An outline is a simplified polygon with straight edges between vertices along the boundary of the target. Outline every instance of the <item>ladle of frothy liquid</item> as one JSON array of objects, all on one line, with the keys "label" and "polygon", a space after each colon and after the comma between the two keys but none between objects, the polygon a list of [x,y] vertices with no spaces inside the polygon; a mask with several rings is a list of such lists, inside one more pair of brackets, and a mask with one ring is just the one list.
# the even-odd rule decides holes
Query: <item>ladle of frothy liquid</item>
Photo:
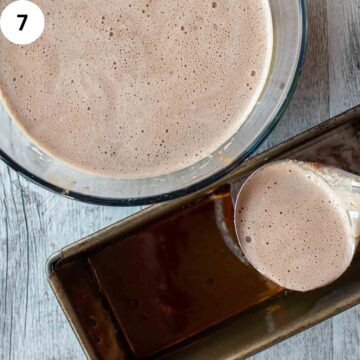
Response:
[{"label": "ladle of frothy liquid", "polygon": [[360,177],[334,167],[311,163],[288,160],[284,160],[268,164],[259,169],[248,178],[239,191],[235,206],[235,225],[238,241],[248,261],[263,275],[284,288],[301,291],[307,291],[329,284],[343,274],[353,259],[360,236]]}]

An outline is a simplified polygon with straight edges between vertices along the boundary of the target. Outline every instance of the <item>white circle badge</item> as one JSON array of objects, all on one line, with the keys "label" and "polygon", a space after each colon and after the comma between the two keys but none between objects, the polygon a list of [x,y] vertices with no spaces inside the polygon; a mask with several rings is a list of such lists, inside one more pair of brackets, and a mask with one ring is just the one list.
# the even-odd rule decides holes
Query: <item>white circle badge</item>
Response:
[{"label": "white circle badge", "polygon": [[32,43],[40,37],[44,30],[45,24],[45,20],[43,12],[37,5],[30,1],[26,0],[18,0],[9,4],[2,13],[0,19],[0,28],[4,36],[10,41],[15,44],[24,45]]}]

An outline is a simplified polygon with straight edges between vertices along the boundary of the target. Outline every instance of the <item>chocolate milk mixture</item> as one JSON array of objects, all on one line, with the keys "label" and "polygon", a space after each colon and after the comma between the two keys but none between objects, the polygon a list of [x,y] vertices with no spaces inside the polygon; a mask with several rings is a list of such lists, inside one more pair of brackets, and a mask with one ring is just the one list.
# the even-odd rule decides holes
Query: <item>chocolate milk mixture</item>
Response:
[{"label": "chocolate milk mixture", "polygon": [[304,169],[294,162],[287,161],[268,165],[261,169],[248,179],[238,197],[235,218],[236,230],[241,245],[249,261],[264,275],[285,288],[303,291],[309,290],[326,285],[335,280],[347,269],[352,259],[356,245],[353,236],[353,232],[343,197],[339,196],[324,180],[311,171]]},{"label": "chocolate milk mixture", "polygon": [[[269,70],[272,53],[273,30],[270,7],[267,0],[218,1],[192,0],[183,1],[143,0],[80,0],[58,1],[37,0],[46,17],[46,28],[41,38],[29,46],[14,45],[0,36],[0,92],[18,125],[47,153],[85,171],[107,176],[126,178],[138,178],[165,174],[191,165],[210,154],[225,142],[238,130],[253,108],[264,86]],[[0,1],[1,10],[9,1]]]}]

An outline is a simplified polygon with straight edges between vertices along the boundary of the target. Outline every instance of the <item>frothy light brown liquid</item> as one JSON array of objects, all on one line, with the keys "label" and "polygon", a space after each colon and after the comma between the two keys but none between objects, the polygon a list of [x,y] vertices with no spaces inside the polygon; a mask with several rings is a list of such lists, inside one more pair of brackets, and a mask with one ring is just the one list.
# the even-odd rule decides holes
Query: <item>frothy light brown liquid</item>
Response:
[{"label": "frothy light brown liquid", "polygon": [[125,178],[153,176],[168,173],[188,166],[209,155],[226,141],[237,131],[253,108],[262,90],[269,71],[272,52],[272,25],[270,8],[267,0],[251,0],[214,2],[201,0],[175,1],[141,1],[89,0],[53,1],[37,0],[46,17],[46,29],[41,38],[32,45],[20,46],[12,44],[4,38],[0,37],[0,87],[2,96],[21,128],[46,152],[80,169],[103,175]]},{"label": "frothy light brown liquid", "polygon": [[355,247],[351,226],[346,209],[342,200],[325,181],[314,173],[303,168],[294,162],[287,161],[272,164],[263,168],[250,177],[239,194],[235,218],[237,233],[241,246],[249,261],[264,275],[285,288],[304,291],[323,286],[337,279],[348,267],[352,259]]}]

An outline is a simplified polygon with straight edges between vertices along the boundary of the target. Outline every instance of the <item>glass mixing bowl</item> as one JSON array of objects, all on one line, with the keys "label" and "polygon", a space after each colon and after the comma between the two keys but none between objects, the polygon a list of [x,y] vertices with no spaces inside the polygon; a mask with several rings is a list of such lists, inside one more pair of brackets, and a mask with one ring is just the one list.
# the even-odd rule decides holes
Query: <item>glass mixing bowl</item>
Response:
[{"label": "glass mixing bowl", "polygon": [[0,101],[0,156],[7,164],[27,178],[48,189],[71,198],[91,203],[105,205],[133,205],[148,204],[172,199],[190,193],[206,186],[228,173],[241,163],[259,144],[265,137],[283,113],[295,88],[295,84],[299,75],[303,59],[306,40],[306,9],[304,0],[269,0],[272,11],[274,32],[274,49],[271,69],[265,88],[254,109],[243,125],[239,129],[229,140],[208,157],[187,168],[166,175],[141,179],[123,179],[102,177],[77,170],[46,154],[32,142],[17,126],[11,118]]}]

